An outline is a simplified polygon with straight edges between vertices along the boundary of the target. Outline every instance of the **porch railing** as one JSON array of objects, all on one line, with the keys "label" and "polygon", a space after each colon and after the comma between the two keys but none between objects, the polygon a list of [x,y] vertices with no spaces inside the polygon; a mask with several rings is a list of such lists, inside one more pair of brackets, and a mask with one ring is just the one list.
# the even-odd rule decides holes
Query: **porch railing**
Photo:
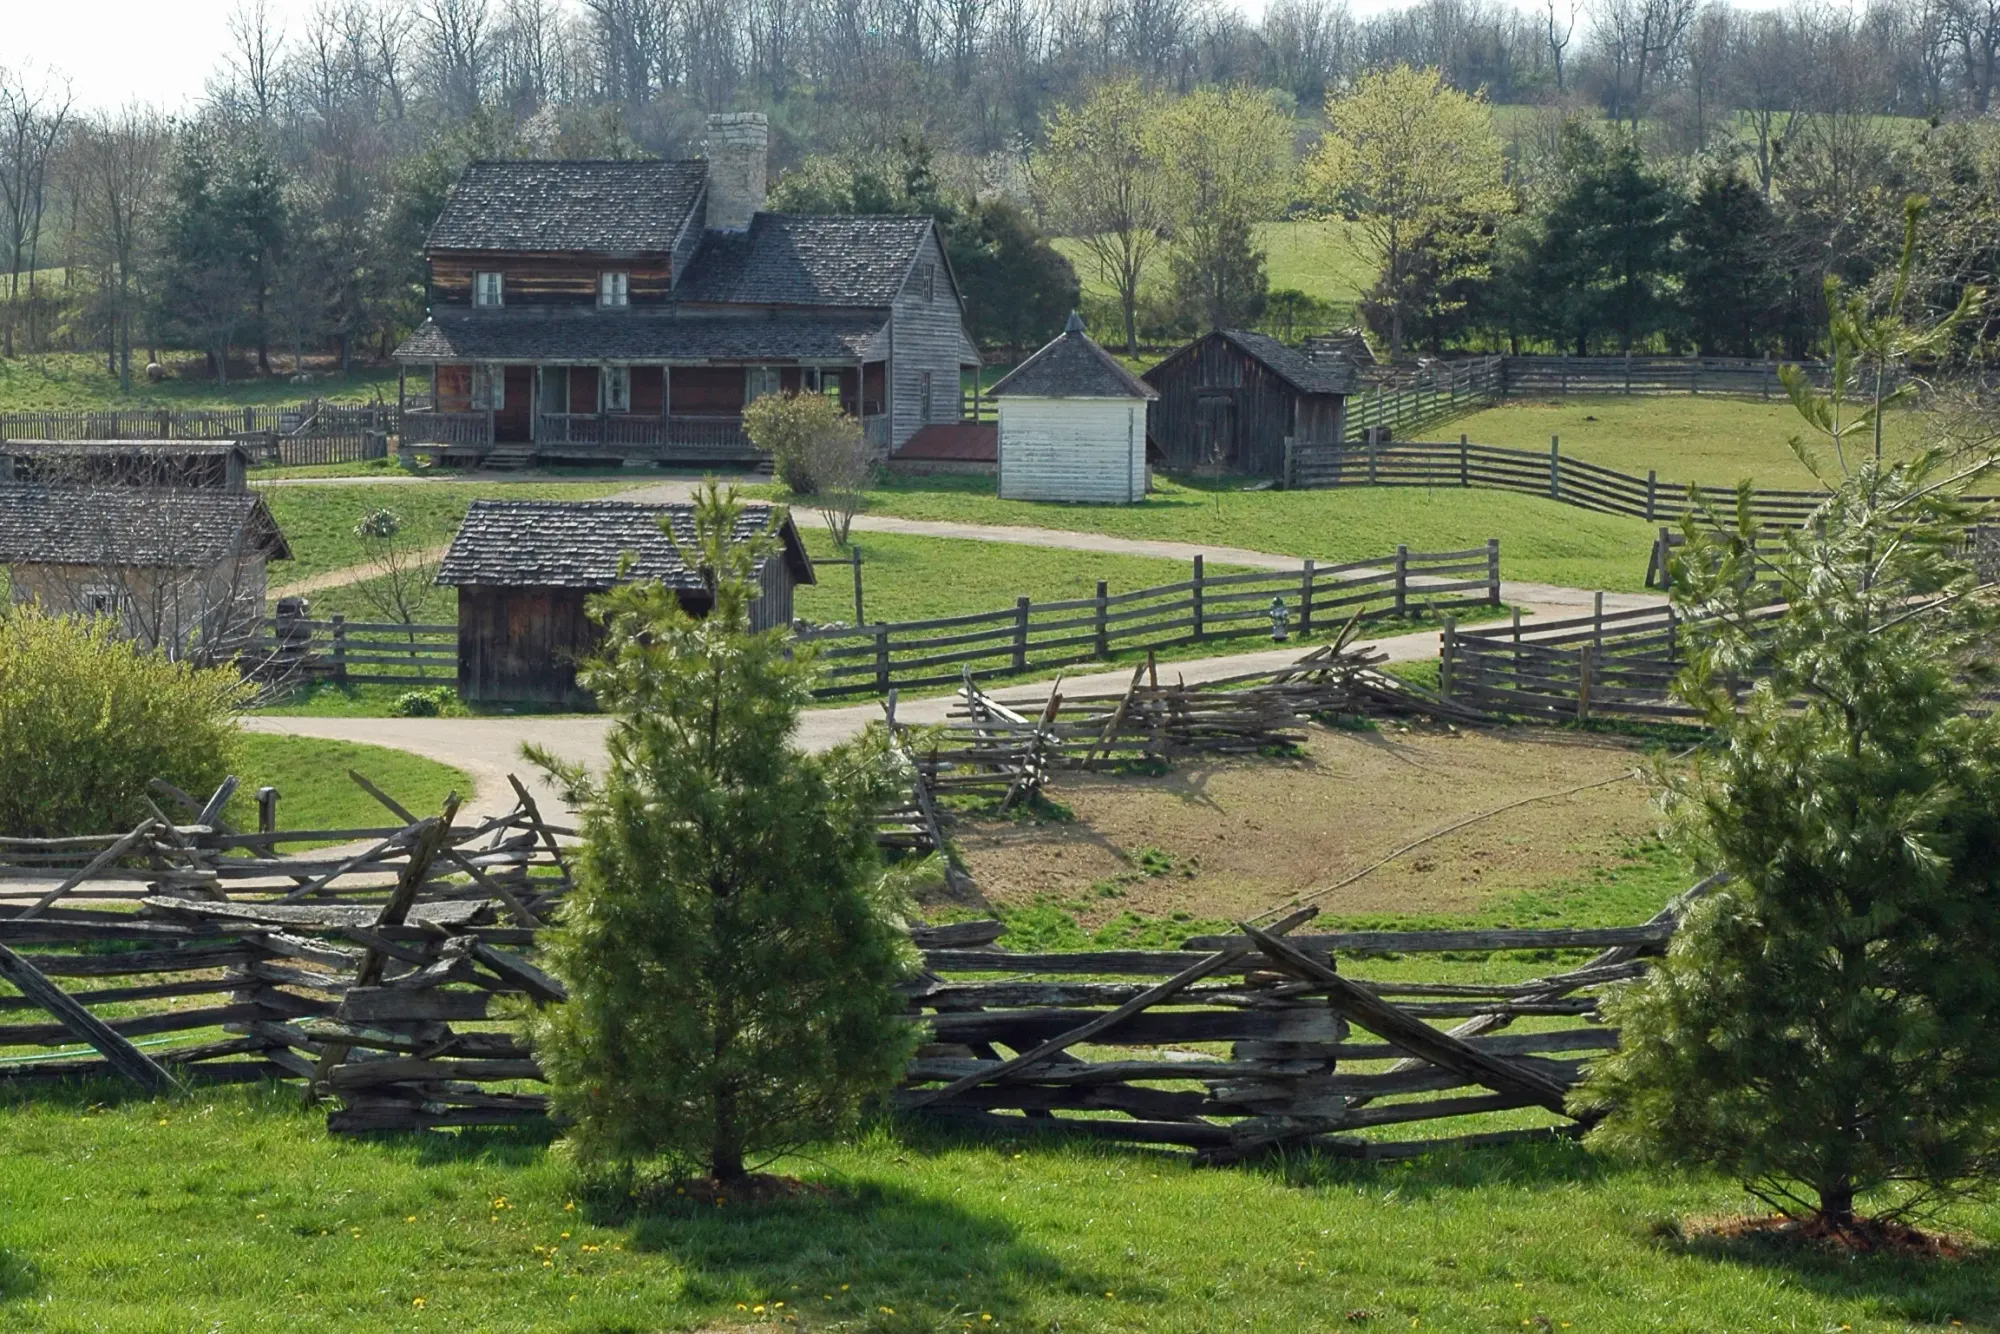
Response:
[{"label": "porch railing", "polygon": [[415,445],[435,445],[481,447],[490,446],[494,440],[493,414],[489,411],[443,412],[428,409],[403,412],[401,427],[401,442],[404,447]]}]

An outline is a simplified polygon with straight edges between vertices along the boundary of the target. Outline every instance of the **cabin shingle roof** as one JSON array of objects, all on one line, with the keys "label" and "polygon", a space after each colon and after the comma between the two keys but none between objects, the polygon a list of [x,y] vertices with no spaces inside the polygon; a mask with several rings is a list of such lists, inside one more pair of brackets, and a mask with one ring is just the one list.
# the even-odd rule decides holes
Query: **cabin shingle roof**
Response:
[{"label": "cabin shingle roof", "polygon": [[259,494],[215,489],[158,489],[109,486],[0,485],[0,563],[192,569],[205,566],[233,554],[260,553],[273,560],[291,559],[288,543]]},{"label": "cabin shingle roof", "polygon": [[1080,318],[1072,313],[1064,333],[1044,346],[986,391],[991,396],[1070,398],[1158,398],[1158,391],[1125,368],[1087,336]]},{"label": "cabin shingle roof", "polygon": [[[534,587],[605,590],[620,582],[622,563],[628,552],[635,558],[624,579],[657,580],[676,590],[699,592],[706,589],[700,572],[686,563],[682,551],[691,548],[695,538],[694,507],[686,503],[647,504],[612,501],[518,501],[482,500],[473,502],[440,567],[435,582],[445,586]],[[783,520],[780,552],[800,584],[813,583],[812,565],[788,515]],[[778,510],[768,505],[744,505],[733,537],[744,541],[768,530]],[[670,541],[660,527],[662,519],[670,521],[676,538]]]},{"label": "cabin shingle roof", "polygon": [[541,315],[512,312],[436,313],[396,350],[396,358],[408,361],[525,359],[555,361],[629,361],[879,359],[887,354],[885,320],[878,318],[800,316],[772,319],[684,317],[586,312]]},{"label": "cabin shingle roof", "polygon": [[1250,331],[1229,329],[1217,331],[1220,336],[1233,343],[1302,393],[1351,395],[1358,384],[1358,372],[1351,361],[1337,354],[1315,357],[1288,346],[1271,336]]},{"label": "cabin shingle roof", "polygon": [[708,164],[701,160],[663,161],[564,160],[560,161],[484,161],[472,163],[462,174],[429,234],[428,247],[434,250],[627,253],[668,252],[703,195]]},{"label": "cabin shingle roof", "polygon": [[828,216],[757,213],[743,232],[708,232],[676,294],[689,303],[887,307],[893,302],[918,251],[934,227],[930,217],[882,215]]}]

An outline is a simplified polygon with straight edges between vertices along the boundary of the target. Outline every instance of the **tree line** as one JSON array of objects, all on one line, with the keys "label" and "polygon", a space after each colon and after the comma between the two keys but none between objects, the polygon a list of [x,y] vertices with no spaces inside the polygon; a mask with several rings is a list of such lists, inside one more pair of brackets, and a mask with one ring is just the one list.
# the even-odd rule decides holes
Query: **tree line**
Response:
[{"label": "tree line", "polygon": [[[1686,0],[1544,0],[1540,7],[1487,0],[1430,0],[1361,20],[1339,0],[1278,0],[1254,21],[1215,0],[593,0],[335,0],[290,23],[245,0],[202,99],[173,117],[152,108],[79,109],[55,74],[0,73],[0,238],[6,285],[0,352],[95,348],[129,382],[134,348],[195,347],[226,377],[237,349],[262,373],[290,351],[384,354],[423,314],[421,238],[456,174],[473,157],[690,155],[708,111],[756,106],[773,116],[775,169],[798,177],[794,200],[848,191],[850,206],[929,207],[970,236],[957,258],[985,257],[992,291],[1033,297],[991,313],[988,341],[1014,346],[1049,331],[1048,312],[1069,303],[1067,277],[1031,232],[1069,234],[1120,297],[1092,326],[1134,342],[1244,315],[1286,335],[1348,318],[1292,291],[1258,293],[1254,223],[1328,207],[1309,171],[1340,102],[1395,69],[1435,70],[1439,88],[1521,108],[1496,123],[1508,207],[1465,210],[1494,240],[1465,246],[1440,234],[1396,261],[1386,317],[1369,304],[1388,336],[1438,348],[1479,336],[1595,345],[1607,339],[1703,339],[1685,319],[1604,330],[1584,310],[1554,313],[1517,289],[1539,271],[1501,261],[1530,244],[1519,218],[1539,216],[1600,146],[1622,139],[1644,172],[1691,201],[1708,175],[1747,178],[1773,212],[1781,278],[1804,293],[1774,340],[1789,347],[1819,326],[1816,281],[1868,245],[1881,210],[1849,205],[1914,189],[1979,193],[1988,150],[1973,123],[1989,108],[2000,55],[2000,0],[1887,0],[1860,10],[1807,5],[1765,12]],[[1113,257],[1061,183],[1064,154],[1118,150],[1089,119],[1138,96],[1175,211]],[[1644,282],[1664,310],[1690,271],[1654,267]],[[1438,299],[1412,301],[1404,261],[1435,270]],[[1158,259],[1159,295],[1145,311],[1129,276]]]}]

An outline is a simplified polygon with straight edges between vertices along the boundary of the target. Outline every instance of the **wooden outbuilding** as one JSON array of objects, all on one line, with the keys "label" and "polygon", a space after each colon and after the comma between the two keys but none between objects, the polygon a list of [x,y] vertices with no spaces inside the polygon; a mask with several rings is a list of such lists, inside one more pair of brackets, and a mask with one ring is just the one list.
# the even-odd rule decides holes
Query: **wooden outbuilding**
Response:
[{"label": "wooden outbuilding", "polygon": [[1299,446],[1337,444],[1344,434],[1347,397],[1357,389],[1358,371],[1350,356],[1339,350],[1310,351],[1290,347],[1267,335],[1241,330],[1216,330],[1180,349],[1145,373],[1143,378],[1159,392],[1151,412],[1151,434],[1170,470],[1221,472],[1285,478],[1287,457]]},{"label": "wooden outbuilding", "polygon": [[1131,504],[1144,498],[1147,487],[1147,405],[1158,393],[1089,338],[1079,316],[1071,314],[1065,331],[994,385],[988,393],[998,404],[998,494],[1004,499]]},{"label": "wooden outbuilding", "polygon": [[291,559],[290,547],[260,494],[211,488],[158,489],[129,486],[61,486],[0,484],[0,565],[6,568],[14,602],[35,602],[53,613],[113,617],[122,634],[147,647],[216,658],[259,629],[262,619],[269,561]]},{"label": "wooden outbuilding", "polygon": [[233,491],[246,491],[251,458],[248,449],[234,441],[164,440],[139,439],[74,441],[36,440],[0,440],[0,484],[25,483],[215,489]]},{"label": "wooden outbuilding", "polygon": [[[705,615],[712,599],[702,573],[682,559],[695,541],[694,506],[684,503],[577,502],[475,500],[441,564],[436,582],[458,588],[458,690],[466,701],[590,708],[595,701],[576,682],[577,663],[597,648],[602,630],[585,612],[586,598],[622,582],[657,580],[671,588],[690,614]],[[791,624],[795,586],[814,583],[812,564],[788,515],[778,528],[778,551],[758,567],[760,592],[751,605],[752,626],[759,631]],[[735,535],[744,541],[769,531],[780,511],[769,505],[745,505]],[[663,521],[672,525],[673,540],[662,529]]]}]

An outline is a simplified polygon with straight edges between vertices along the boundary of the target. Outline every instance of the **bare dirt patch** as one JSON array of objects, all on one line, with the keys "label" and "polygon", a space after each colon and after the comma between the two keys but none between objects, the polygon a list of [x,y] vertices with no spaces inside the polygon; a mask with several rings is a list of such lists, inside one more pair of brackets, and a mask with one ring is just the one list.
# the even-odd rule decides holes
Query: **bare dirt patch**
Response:
[{"label": "bare dirt patch", "polygon": [[[1179,764],[1161,777],[1064,775],[1048,794],[1074,811],[1074,822],[965,822],[956,833],[970,869],[991,902],[1012,907],[1046,896],[1089,903],[1076,915],[1086,929],[1122,912],[1228,918],[1256,913],[1287,897],[1333,884],[1426,834],[1521,798],[1555,793],[1643,766],[1640,750],[1617,739],[1518,729],[1470,732],[1385,725],[1379,732],[1314,728],[1304,758]],[[1618,861],[1653,835],[1659,819],[1648,783],[1634,780],[1532,803],[1436,839],[1321,901],[1330,914],[1474,912],[1492,898],[1548,886]]]}]

